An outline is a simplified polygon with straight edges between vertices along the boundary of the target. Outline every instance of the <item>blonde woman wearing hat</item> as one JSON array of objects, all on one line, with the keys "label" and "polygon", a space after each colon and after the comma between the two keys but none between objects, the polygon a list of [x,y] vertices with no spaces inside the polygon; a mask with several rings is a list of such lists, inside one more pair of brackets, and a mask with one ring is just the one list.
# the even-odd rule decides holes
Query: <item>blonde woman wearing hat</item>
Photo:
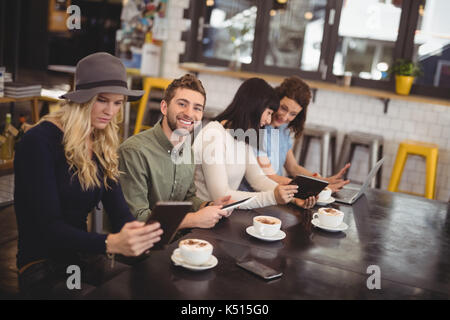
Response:
[{"label": "blonde woman wearing hat", "polygon": [[[24,135],[17,147],[14,163],[15,173],[15,206],[19,235],[17,261],[21,294],[27,297],[53,297],[57,294],[80,294],[75,290],[66,290],[67,267],[73,264],[81,268],[81,290],[101,284],[122,268],[111,269],[105,254],[121,254],[127,256],[137,256],[147,251],[159,240],[162,232],[158,223],[148,225],[134,220],[124,199],[118,179],[119,175],[117,150],[119,145],[118,124],[125,99],[138,100],[144,92],[128,90],[126,83],[126,70],[119,59],[107,53],[95,53],[84,58],[76,66],[76,87],[74,91],[63,96],[67,101],[60,111],[45,117]],[[101,200],[111,222],[114,233],[107,234],[88,233],[86,226],[87,216]]]}]

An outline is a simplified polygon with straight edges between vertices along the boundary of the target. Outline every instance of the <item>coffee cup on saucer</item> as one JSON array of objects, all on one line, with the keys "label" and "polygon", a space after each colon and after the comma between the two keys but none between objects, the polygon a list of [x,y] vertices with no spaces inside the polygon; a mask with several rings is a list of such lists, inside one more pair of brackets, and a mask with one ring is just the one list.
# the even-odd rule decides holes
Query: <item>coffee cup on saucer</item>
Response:
[{"label": "coffee cup on saucer", "polygon": [[198,266],[203,264],[209,261],[212,255],[213,249],[212,244],[205,240],[197,239],[186,239],[179,242],[179,252],[182,259],[186,263],[191,265]]},{"label": "coffee cup on saucer", "polygon": [[316,201],[321,202],[326,202],[330,199],[332,192],[332,190],[328,187],[327,187],[321,191],[318,196],[319,196],[318,200]]},{"label": "coffee cup on saucer", "polygon": [[280,231],[281,225],[281,220],[277,218],[270,216],[257,216],[253,218],[253,225],[255,232],[264,237],[271,237],[278,233]]},{"label": "coffee cup on saucer", "polygon": [[318,219],[321,225],[325,227],[334,228],[335,228],[342,224],[344,216],[344,214],[342,211],[332,208],[320,208],[317,212],[313,214],[313,219]]}]

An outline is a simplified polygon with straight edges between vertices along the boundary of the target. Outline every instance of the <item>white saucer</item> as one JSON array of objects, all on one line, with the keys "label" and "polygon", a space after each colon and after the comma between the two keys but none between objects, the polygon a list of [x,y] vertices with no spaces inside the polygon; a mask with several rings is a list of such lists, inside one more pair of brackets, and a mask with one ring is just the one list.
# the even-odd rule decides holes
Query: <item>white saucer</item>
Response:
[{"label": "white saucer", "polygon": [[181,266],[185,268],[190,270],[197,271],[205,270],[213,268],[218,264],[218,259],[213,255],[212,254],[210,258],[205,264],[199,265],[192,265],[185,262],[183,260],[180,254],[179,249],[178,247],[177,249],[175,249],[171,257],[172,262],[177,266]]},{"label": "white saucer", "polygon": [[246,228],[246,232],[250,235],[256,238],[266,241],[276,241],[284,239],[286,236],[285,232],[284,232],[281,230],[280,230],[273,236],[263,236],[259,234],[255,231],[253,226],[250,226]]},{"label": "white saucer", "polygon": [[327,200],[321,201],[317,201],[317,204],[320,205],[327,205],[332,203],[335,202],[335,198],[333,197],[328,198]]},{"label": "white saucer", "polygon": [[327,231],[335,232],[344,231],[348,229],[348,225],[346,223],[342,222],[339,226],[335,227],[322,226],[320,223],[319,219],[312,219],[312,221],[311,221],[313,225]]}]

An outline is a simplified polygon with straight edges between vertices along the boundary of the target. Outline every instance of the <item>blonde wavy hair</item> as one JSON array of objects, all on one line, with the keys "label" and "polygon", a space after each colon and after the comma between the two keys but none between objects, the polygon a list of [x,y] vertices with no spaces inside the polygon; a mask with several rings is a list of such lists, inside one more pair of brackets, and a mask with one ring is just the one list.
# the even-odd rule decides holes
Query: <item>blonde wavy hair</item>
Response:
[{"label": "blonde wavy hair", "polygon": [[[97,187],[102,187],[98,177],[98,169],[104,170],[103,181],[106,188],[110,188],[107,182],[109,178],[116,183],[119,177],[118,162],[118,156],[117,152],[120,142],[118,133],[119,129],[119,125],[122,121],[123,115],[123,106],[126,102],[126,96],[120,110],[113,118],[111,122],[102,131],[94,128],[91,132],[91,112],[94,104],[97,100],[97,95],[88,102],[80,104],[69,101],[63,103],[60,110],[45,116],[40,120],[38,124],[44,121],[55,122],[60,125],[64,133],[63,141],[65,156],[69,165],[69,170],[74,172],[72,178],[77,175],[81,186],[84,191]],[[96,164],[90,157],[88,139],[91,138],[92,144],[92,151],[96,156],[102,168],[98,168]]]}]

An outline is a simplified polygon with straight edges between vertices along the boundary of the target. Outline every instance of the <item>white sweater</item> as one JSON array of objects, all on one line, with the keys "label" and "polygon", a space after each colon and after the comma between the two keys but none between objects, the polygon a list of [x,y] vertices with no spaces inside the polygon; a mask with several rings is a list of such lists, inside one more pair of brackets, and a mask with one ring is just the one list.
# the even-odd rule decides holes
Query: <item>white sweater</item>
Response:
[{"label": "white sweater", "polygon": [[[249,197],[256,196],[256,198],[247,204],[241,206],[242,209],[249,209],[268,206],[276,204],[274,193],[277,183],[267,177],[258,164],[252,148],[243,141],[238,141],[232,137],[230,133],[216,120],[207,124],[200,132],[195,140],[193,145],[194,157],[196,165],[195,172],[195,183],[197,190],[197,196],[202,199],[211,201],[230,194],[234,201],[238,201]],[[239,186],[244,176],[254,189],[261,192],[250,192],[238,191]]]}]

